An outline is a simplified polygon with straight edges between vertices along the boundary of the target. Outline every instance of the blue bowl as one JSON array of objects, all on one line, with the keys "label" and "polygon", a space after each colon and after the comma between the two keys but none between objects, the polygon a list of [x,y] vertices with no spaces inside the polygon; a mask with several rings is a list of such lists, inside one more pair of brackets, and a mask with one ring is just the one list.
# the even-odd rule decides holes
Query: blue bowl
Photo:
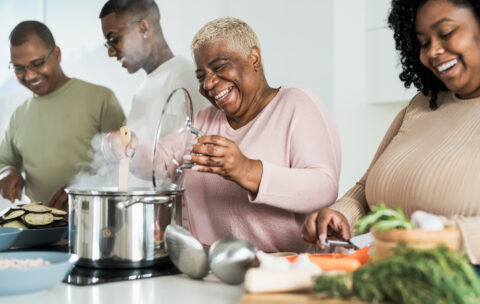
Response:
[{"label": "blue bowl", "polygon": [[0,253],[0,257],[11,259],[16,259],[20,260],[41,258],[46,261],[50,261],[50,265],[45,266],[14,269],[10,269],[0,270],[0,296],[20,294],[30,293],[50,288],[61,282],[74,265],[78,258],[76,255],[60,252],[32,251],[12,251]]},{"label": "blue bowl", "polygon": [[66,236],[68,231],[68,227],[66,226],[64,227],[47,228],[39,229],[23,229],[13,245],[13,247],[18,248],[26,248],[38,246],[44,246],[53,244],[61,240]]},{"label": "blue bowl", "polygon": [[21,229],[20,228],[6,227],[0,227],[0,251],[3,251],[9,249],[13,244],[21,233]]}]

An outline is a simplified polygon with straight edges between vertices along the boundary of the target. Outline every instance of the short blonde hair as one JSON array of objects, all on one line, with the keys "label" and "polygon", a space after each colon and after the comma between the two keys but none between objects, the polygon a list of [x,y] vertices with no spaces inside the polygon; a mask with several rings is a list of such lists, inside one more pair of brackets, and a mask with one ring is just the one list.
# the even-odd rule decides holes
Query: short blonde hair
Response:
[{"label": "short blonde hair", "polygon": [[228,40],[235,44],[240,52],[246,57],[250,52],[252,48],[256,46],[260,49],[259,41],[257,36],[250,26],[246,23],[239,19],[231,17],[222,17],[209,22],[202,27],[196,34],[192,41],[191,48],[192,53],[207,43],[217,40]]}]

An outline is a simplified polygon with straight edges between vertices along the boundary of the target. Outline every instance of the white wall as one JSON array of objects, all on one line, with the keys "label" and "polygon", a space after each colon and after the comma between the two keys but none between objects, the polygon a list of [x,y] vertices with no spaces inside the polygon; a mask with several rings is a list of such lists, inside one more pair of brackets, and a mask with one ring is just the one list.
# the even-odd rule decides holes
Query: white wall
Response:
[{"label": "white wall", "polygon": [[[395,102],[410,99],[415,95],[416,91],[414,88],[406,89],[398,76],[401,71],[401,67],[398,54],[395,49],[395,45],[393,37],[393,31],[388,28],[387,20],[390,9],[390,0],[365,0],[366,9],[365,14],[366,19],[365,22],[366,38],[365,39],[366,63],[368,67],[366,71],[366,90],[367,102],[378,103]],[[377,85],[382,82],[381,86]]]},{"label": "white wall", "polygon": [[[314,0],[304,0],[298,3],[290,0],[264,0],[260,2],[252,0],[239,1],[211,0],[179,0],[175,1],[157,0],[161,13],[161,22],[168,42],[176,54],[191,58],[189,46],[194,35],[201,26],[212,19],[228,15],[241,18],[248,22],[258,34],[261,44],[268,79],[273,86],[287,85],[304,87],[313,91],[322,98],[329,108],[332,109],[331,62],[331,30],[331,0],[318,1]],[[63,53],[62,64],[67,75],[80,78],[112,88],[115,92],[126,112],[129,113],[131,96],[143,78],[143,71],[130,76],[114,59],[108,58],[104,46],[98,15],[104,2],[96,0],[71,1],[55,0],[2,0],[2,7],[8,6],[8,10],[0,10],[0,17],[6,14],[16,17],[0,32],[0,39],[7,42],[4,46],[8,47],[8,34],[19,21],[31,18],[45,22],[52,32]],[[9,50],[4,47],[0,60],[6,66],[9,60]],[[9,107],[3,107],[2,121],[9,118],[5,114],[13,109]],[[27,9],[32,3],[36,5],[36,15]],[[1,74],[14,77],[5,67]],[[4,79],[0,79],[0,91],[2,90]],[[15,91],[24,91],[16,84]],[[0,108],[2,106],[2,96],[0,92]],[[11,85],[15,85],[14,81],[10,81]]]},{"label": "white wall", "polygon": [[[371,67],[366,65],[366,36],[365,25],[366,19],[365,2],[357,0],[335,0],[333,7],[333,67],[333,93],[334,115],[339,130],[342,147],[343,162],[340,183],[340,196],[361,178],[368,167],[381,140],[396,114],[405,106],[406,102],[385,103],[371,104],[366,97],[366,79],[367,69]],[[382,86],[381,81],[377,86]]]}]

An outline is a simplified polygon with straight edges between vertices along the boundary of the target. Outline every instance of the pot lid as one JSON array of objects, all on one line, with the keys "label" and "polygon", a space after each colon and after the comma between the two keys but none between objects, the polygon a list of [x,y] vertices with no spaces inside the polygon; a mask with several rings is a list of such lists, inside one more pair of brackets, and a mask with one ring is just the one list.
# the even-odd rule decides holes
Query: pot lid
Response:
[{"label": "pot lid", "polygon": [[204,136],[202,131],[193,128],[193,108],[189,92],[184,88],[179,88],[171,92],[163,108],[156,130],[152,150],[152,180],[154,189],[161,188],[173,183],[173,186],[181,187],[183,178],[183,170],[194,166],[184,161],[184,155],[191,152],[186,150],[190,147],[193,139],[198,136]]},{"label": "pot lid", "polygon": [[99,187],[86,189],[73,187],[68,188],[64,189],[67,194],[94,196],[144,196],[175,195],[183,192],[184,189],[179,187],[175,185],[166,186],[158,187],[154,189],[150,188],[136,187],[138,188],[130,188],[126,191],[118,191],[118,187]]}]

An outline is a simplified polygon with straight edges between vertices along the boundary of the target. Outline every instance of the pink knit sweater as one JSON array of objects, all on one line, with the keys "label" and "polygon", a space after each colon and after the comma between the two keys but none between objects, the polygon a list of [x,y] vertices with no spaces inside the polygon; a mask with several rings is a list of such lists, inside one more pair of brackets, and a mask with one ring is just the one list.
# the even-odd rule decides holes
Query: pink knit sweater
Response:
[{"label": "pink knit sweater", "polygon": [[336,200],[338,192],[338,183],[341,159],[338,135],[332,118],[323,104],[312,94],[302,89],[283,87],[261,113],[246,125],[236,130],[229,125],[224,113],[212,106],[201,111],[195,116],[195,126],[210,135],[221,135],[235,142],[248,158],[262,160],[263,172],[258,194],[254,196],[233,182],[214,174],[186,170],[184,181],[185,193],[184,197],[188,212],[191,232],[205,245],[210,245],[218,239],[229,236],[234,236],[249,241],[260,249],[268,252],[281,251],[303,252],[309,246],[301,239],[301,226],[306,214],[318,208],[328,206]]}]

